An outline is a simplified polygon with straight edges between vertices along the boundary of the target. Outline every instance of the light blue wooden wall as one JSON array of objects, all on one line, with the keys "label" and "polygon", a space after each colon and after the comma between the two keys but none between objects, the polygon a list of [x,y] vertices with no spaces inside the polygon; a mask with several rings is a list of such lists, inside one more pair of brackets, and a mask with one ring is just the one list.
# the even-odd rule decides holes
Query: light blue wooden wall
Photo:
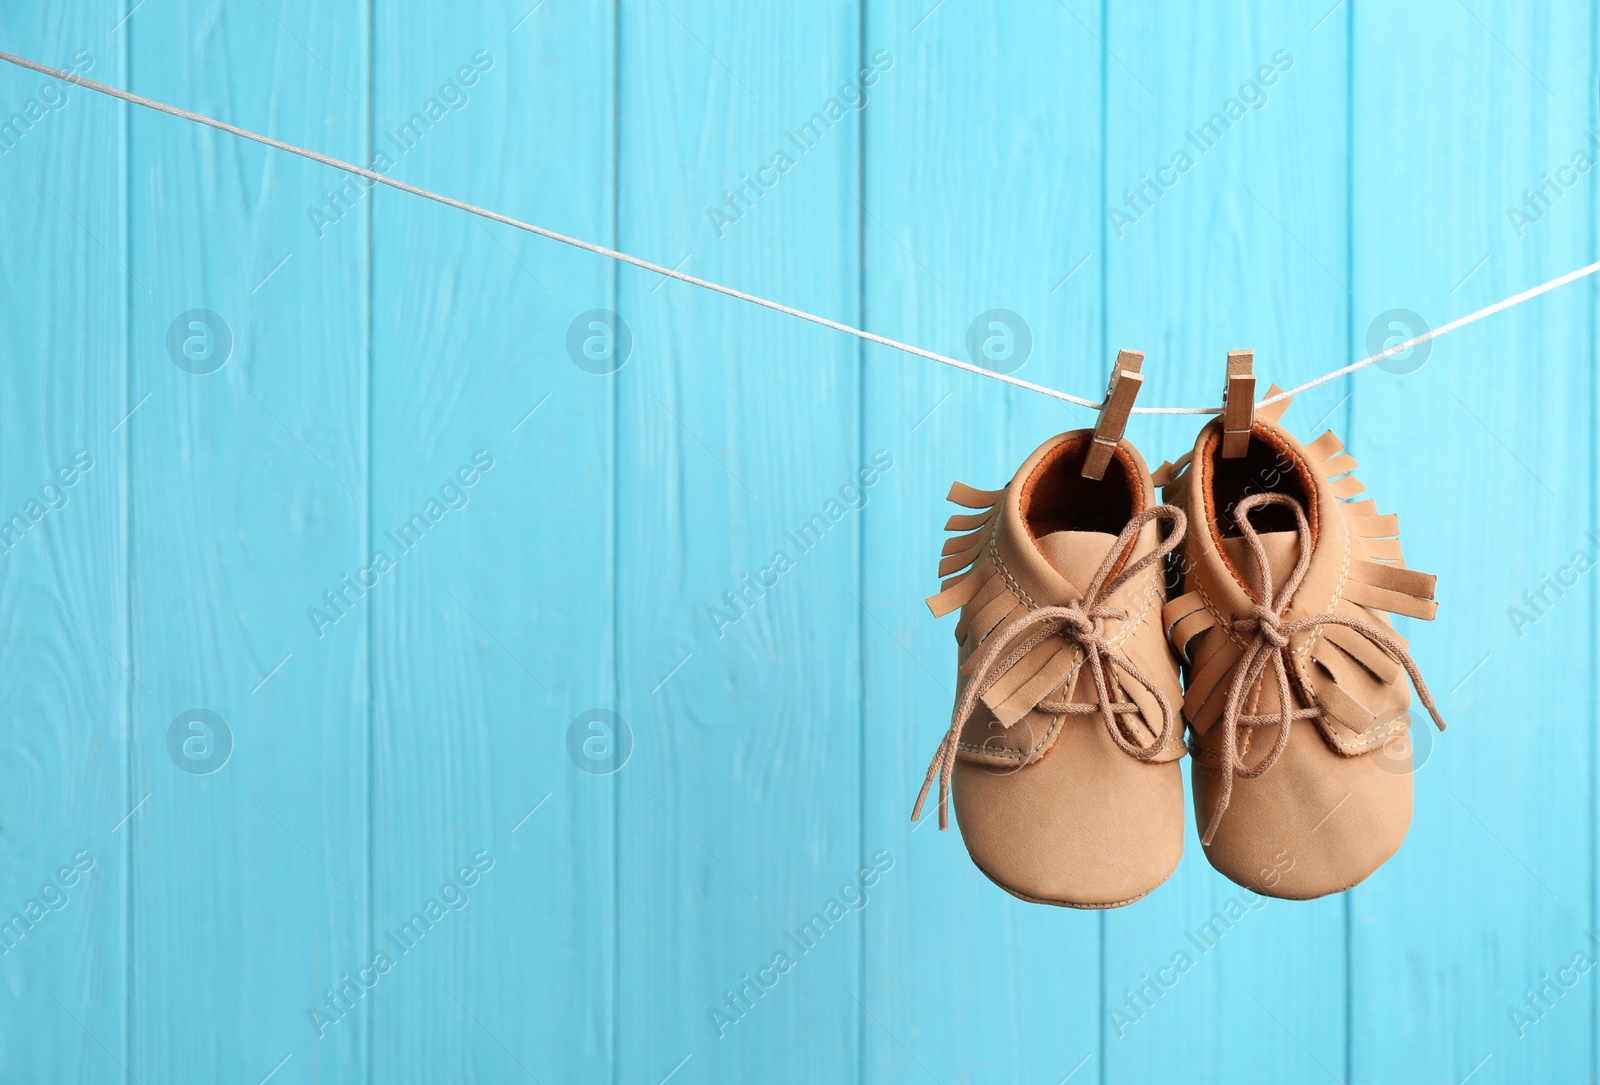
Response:
[{"label": "light blue wooden wall", "polygon": [[[1298,433],[1340,429],[1383,507],[1401,514],[1411,563],[1440,575],[1441,620],[1404,626],[1453,726],[1423,748],[1412,836],[1398,857],[1349,895],[1256,909],[1203,954],[1188,936],[1242,895],[1207,866],[1194,837],[1173,881],[1137,906],[1100,915],[1029,907],[985,882],[951,836],[905,818],[950,706],[953,642],[926,613],[951,479],[998,487],[1034,445],[1089,415],[554,245],[237,140],[9,69],[0,72],[0,118],[33,115],[0,135],[0,519],[30,524],[0,545],[0,918],[39,916],[0,935],[0,1079],[6,1082],[899,1081],[1580,1082],[1597,1074],[1597,973],[1569,967],[1599,954],[1596,785],[1596,510],[1595,287],[1585,283],[1438,342],[1414,371],[1368,370],[1305,395],[1286,418]],[[680,0],[515,0],[474,5],[12,1],[0,9],[0,47],[365,164],[382,152],[393,176],[939,351],[960,354],[980,312],[1018,313],[1034,342],[1021,376],[1094,397],[1118,346],[1146,349],[1150,403],[1215,399],[1226,349],[1251,346],[1268,378],[1293,385],[1595,258],[1597,172],[1569,164],[1600,153],[1595,5],[1476,1],[1199,4],[883,0],[759,6]],[[1136,420],[1130,434],[1153,464],[1189,448],[1194,419]],[[575,364],[595,310],[621,313],[628,356]],[[1108,213],[1182,150],[1193,160],[1133,222]],[[874,82],[823,136],[792,136],[866,67]],[[1137,1016],[1124,999],[1182,950],[1195,966]],[[1203,152],[1187,138],[1236,96],[1245,115]],[[806,951],[790,937],[833,899],[847,915]],[[734,221],[712,213],[747,176],[772,181]],[[831,501],[852,505],[813,546],[792,535]],[[782,952],[795,964],[759,995],[752,981]]]}]

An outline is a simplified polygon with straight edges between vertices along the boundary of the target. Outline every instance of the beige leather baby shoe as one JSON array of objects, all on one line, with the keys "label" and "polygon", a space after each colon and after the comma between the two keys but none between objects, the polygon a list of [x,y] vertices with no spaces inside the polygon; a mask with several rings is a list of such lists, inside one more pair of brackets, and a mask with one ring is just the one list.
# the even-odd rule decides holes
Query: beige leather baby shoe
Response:
[{"label": "beige leather baby shoe", "polygon": [[1102,480],[1084,478],[1082,468],[1093,434],[1084,430],[1059,435],[1035,450],[1003,491],[979,491],[956,483],[949,499],[974,511],[951,518],[946,529],[963,533],[946,542],[940,574],[949,578],[928,604],[937,618],[961,607],[957,688],[950,729],[932,761],[912,815],[915,821],[936,775],[940,826],[945,829],[952,780],[958,819],[970,856],[989,879],[1023,900],[1081,908],[1116,907],[1141,898],[1169,877],[1182,853],[1183,815],[1178,673],[1159,621],[1164,592],[1162,560],[1184,537],[1184,513],[1157,504],[1145,462],[1126,440],[1116,444]]},{"label": "beige leather baby shoe", "polygon": [[1405,568],[1395,516],[1380,516],[1351,472],[1357,465],[1330,431],[1305,447],[1278,423],[1288,400],[1257,411],[1244,457],[1223,458],[1221,419],[1203,428],[1191,453],[1155,473],[1166,499],[1186,510],[1191,526],[1179,568],[1183,593],[1165,605],[1163,618],[1186,675],[1183,715],[1190,730],[1195,811],[1203,847],[1212,865],[1234,882],[1265,895],[1307,900],[1359,884],[1398,849],[1410,824],[1412,794],[1407,675],[1439,728],[1445,727],[1412,658],[1379,610],[1431,620],[1435,577]]}]

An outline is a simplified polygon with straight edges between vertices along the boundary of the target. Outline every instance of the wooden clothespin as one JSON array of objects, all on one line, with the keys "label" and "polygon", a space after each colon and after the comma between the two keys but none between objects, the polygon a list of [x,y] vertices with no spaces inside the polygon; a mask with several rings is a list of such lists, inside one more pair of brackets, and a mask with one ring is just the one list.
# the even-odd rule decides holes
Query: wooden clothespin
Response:
[{"label": "wooden clothespin", "polygon": [[1097,480],[1102,478],[1115,448],[1121,439],[1134,402],[1142,382],[1141,370],[1144,354],[1138,351],[1120,350],[1112,371],[1105,400],[1102,405],[1082,471],[1084,477]]},{"label": "wooden clothespin", "polygon": [[1248,350],[1228,351],[1223,412],[1223,433],[1222,456],[1226,458],[1240,458],[1247,454],[1254,419],[1254,398],[1255,378],[1253,372],[1253,352]]}]

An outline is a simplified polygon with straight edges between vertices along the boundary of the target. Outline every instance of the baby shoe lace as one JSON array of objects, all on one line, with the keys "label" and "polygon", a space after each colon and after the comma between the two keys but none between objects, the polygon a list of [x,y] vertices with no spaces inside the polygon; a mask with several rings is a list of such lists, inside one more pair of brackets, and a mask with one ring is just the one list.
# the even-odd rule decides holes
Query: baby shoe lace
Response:
[{"label": "baby shoe lace", "polygon": [[[1235,632],[1256,635],[1239,658],[1221,719],[1220,765],[1223,781],[1202,843],[1209,845],[1230,802],[1235,778],[1255,779],[1271,769],[1286,749],[1292,720],[1320,718],[1321,707],[1290,708],[1290,640],[1294,635],[1325,625],[1344,625],[1372,641],[1405,669],[1421,701],[1440,730],[1446,728],[1416,664],[1399,639],[1386,628],[1352,617],[1327,612],[1285,622],[1284,617],[1309,565],[1312,551],[1308,520],[1300,502],[1283,493],[1258,493],[1245,498],[1237,505],[1236,520],[1254,561],[1254,598],[1265,601],[1232,622]],[[1296,518],[1298,551],[1297,562],[1282,586],[1275,591],[1266,553],[1248,513],[1267,504],[1288,507]],[[1277,724],[1278,733],[1270,751],[1253,769],[1246,769],[1238,749],[1238,728]],[[1278,712],[1256,715],[1243,713],[1247,690],[1254,689],[1269,662],[1274,668],[1279,694]]]},{"label": "baby shoe lace", "polygon": [[[1094,682],[1097,704],[1042,700],[1036,708],[1051,714],[1099,714],[1111,738],[1127,755],[1149,762],[1162,751],[1173,729],[1174,709],[1159,687],[1105,637],[1103,624],[1110,619],[1126,620],[1127,611],[1104,604],[1124,585],[1181,544],[1186,528],[1185,513],[1173,506],[1161,505],[1135,515],[1124,528],[1081,598],[1060,606],[1036,607],[984,640],[971,675],[952,712],[950,726],[927,771],[911,817],[917,821],[935,776],[939,779],[938,809],[940,830],[948,828],[948,798],[961,730],[980,698],[1038,645],[1054,635],[1071,643],[1083,653]],[[1117,716],[1141,711],[1135,703],[1113,699],[1111,685],[1112,667],[1147,689],[1161,707],[1161,725],[1149,747],[1137,745],[1127,737]],[[1173,524],[1170,533],[1152,552],[1131,563],[1112,579],[1111,572],[1147,523],[1157,518]]]}]

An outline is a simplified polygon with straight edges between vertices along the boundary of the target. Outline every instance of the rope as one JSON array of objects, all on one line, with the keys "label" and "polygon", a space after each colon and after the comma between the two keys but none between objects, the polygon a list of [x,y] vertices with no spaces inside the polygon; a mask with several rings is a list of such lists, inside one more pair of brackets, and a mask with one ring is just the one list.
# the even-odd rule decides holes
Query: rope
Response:
[{"label": "rope", "polygon": [[1258,407],[1275,403],[1408,350],[1412,347],[1439,337],[1482,319],[1513,307],[1533,298],[1600,271],[1600,260],[1488,306],[1435,329],[1430,330],[1394,347],[1341,368],[1262,401]]},{"label": "rope", "polygon": [[[874,343],[1062,401],[1097,410],[1102,402],[1073,395],[863,330],[577,238],[563,234],[385,176],[380,173],[199,114],[1,51],[0,60],[124,101],[228,133],[492,221],[803,320]],[[1574,281],[1600,271],[1599,260],[1320,377],[1258,402],[1257,407],[1267,406],[1383,360]],[[1221,407],[1135,407],[1132,414],[1165,415],[1220,414]]]}]

